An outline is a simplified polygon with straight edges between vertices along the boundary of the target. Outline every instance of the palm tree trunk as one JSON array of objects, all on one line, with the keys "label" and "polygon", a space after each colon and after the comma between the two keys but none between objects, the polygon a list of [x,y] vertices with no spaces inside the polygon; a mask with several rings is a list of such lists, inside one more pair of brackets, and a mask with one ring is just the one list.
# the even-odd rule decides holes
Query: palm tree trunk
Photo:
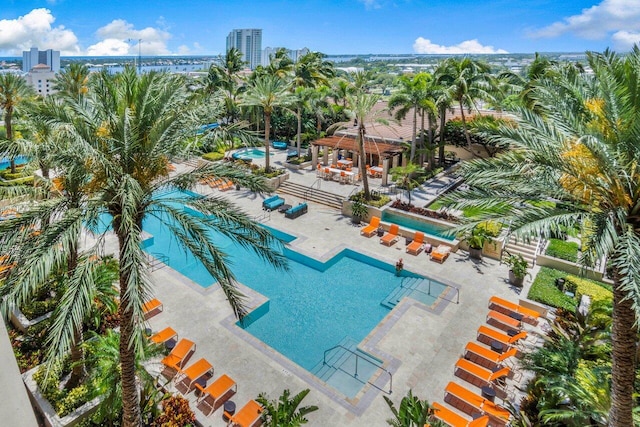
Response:
[{"label": "palm tree trunk", "polygon": [[440,136],[439,147],[439,154],[438,152],[439,160],[439,166],[444,166],[445,147],[445,143],[444,138],[446,122],[446,108],[442,108],[440,111],[440,127],[439,132]]},{"label": "palm tree trunk", "polygon": [[470,148],[471,144],[470,135],[467,128],[465,115],[464,113],[464,109],[463,104],[461,99],[459,102],[463,127],[464,130],[468,148]]},{"label": "palm tree trunk", "polygon": [[413,109],[413,128],[411,131],[411,154],[409,157],[409,161],[413,163],[414,160],[416,156],[416,130],[418,127],[418,108],[414,104]]},{"label": "palm tree trunk", "polygon": [[[7,140],[11,142],[13,141],[12,120],[12,112],[11,108],[7,108],[4,118],[6,134]],[[16,174],[16,165],[15,160],[13,156],[10,157],[10,162],[11,174]]]},{"label": "palm tree trunk", "polygon": [[270,172],[270,146],[269,142],[270,128],[270,121],[272,115],[265,113],[264,117],[265,123],[265,141],[264,139],[265,147],[265,172]]},{"label": "palm tree trunk", "polygon": [[368,179],[366,167],[366,154],[364,148],[365,127],[364,126],[363,120],[358,120],[358,126],[357,143],[359,150],[360,159],[359,164],[360,162],[359,168],[363,183],[364,196],[367,201],[371,199],[369,187],[368,183]]},{"label": "palm tree trunk", "polygon": [[609,424],[612,427],[625,427],[633,425],[633,418],[632,414],[636,359],[635,358],[635,350],[637,342],[634,324],[636,320],[633,308],[633,302],[621,288],[615,273],[615,283],[613,291],[612,338],[612,364],[611,373],[612,377],[611,404]]},{"label": "palm tree trunk", "polygon": [[[133,317],[133,312],[128,295],[129,270],[124,266],[120,264],[120,275],[119,279],[120,291],[120,303],[119,307],[120,327],[120,343],[119,354],[120,358],[123,416],[122,427],[137,427],[141,426],[141,417],[135,367],[135,348],[130,345],[134,330]],[[126,236],[118,234],[119,246],[122,251],[125,246],[125,242]],[[123,254],[121,252],[120,259],[124,259]]]},{"label": "palm tree trunk", "polygon": [[301,141],[302,121],[301,117],[302,111],[301,106],[298,106],[297,109],[297,143],[296,148],[297,146],[297,151],[299,158],[301,155]]}]

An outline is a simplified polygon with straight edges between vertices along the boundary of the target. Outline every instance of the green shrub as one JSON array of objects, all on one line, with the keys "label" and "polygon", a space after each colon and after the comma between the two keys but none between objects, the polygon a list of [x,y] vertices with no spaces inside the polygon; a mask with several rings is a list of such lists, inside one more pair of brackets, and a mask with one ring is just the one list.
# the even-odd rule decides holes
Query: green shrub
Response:
[{"label": "green shrub", "polygon": [[222,159],[223,157],[224,159],[224,153],[216,152],[209,152],[211,153],[206,153],[202,155],[202,158],[206,160],[213,161],[217,161]]},{"label": "green shrub", "polygon": [[387,195],[379,194],[372,192],[371,196],[371,200],[365,202],[364,195],[364,190],[354,194],[350,197],[349,201],[354,201],[358,200],[363,203],[370,206],[377,207],[381,207],[385,205],[391,201],[391,198]]},{"label": "green shrub", "polygon": [[54,310],[57,304],[58,300],[56,299],[49,299],[44,301],[32,301],[25,305],[20,307],[20,311],[24,314],[27,319],[32,320],[49,312]]},{"label": "green shrub", "polygon": [[15,179],[8,181],[0,181],[0,186],[5,186],[26,185],[33,185],[34,178],[32,174],[31,176],[23,177]]},{"label": "green shrub", "polygon": [[578,299],[583,295],[588,295],[593,303],[601,301],[612,301],[613,297],[612,290],[609,286],[603,283],[580,277],[572,275],[567,275],[566,280],[574,284],[575,284],[575,292]]},{"label": "green shrub", "polygon": [[76,409],[84,404],[88,401],[90,396],[89,387],[86,385],[81,385],[71,390],[63,397],[56,403],[55,407],[56,411],[59,416],[63,417],[74,411]]},{"label": "green shrub", "polygon": [[565,260],[576,263],[578,258],[579,245],[575,242],[567,241],[556,239],[550,239],[549,244],[546,250],[545,254],[548,256],[557,258]]},{"label": "green shrub", "polygon": [[85,384],[78,386],[71,390],[67,390],[60,387],[60,378],[70,369],[68,365],[68,358],[64,363],[60,362],[54,363],[50,372],[46,376],[46,367],[43,365],[34,373],[33,378],[43,396],[54,408],[57,414],[62,417],[70,413],[88,401],[90,396],[90,388]]}]

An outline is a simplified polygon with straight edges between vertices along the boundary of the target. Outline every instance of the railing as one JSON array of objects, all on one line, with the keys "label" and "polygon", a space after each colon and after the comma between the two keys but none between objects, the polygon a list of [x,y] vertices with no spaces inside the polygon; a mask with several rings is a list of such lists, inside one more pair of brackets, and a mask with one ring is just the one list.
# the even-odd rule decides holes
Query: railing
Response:
[{"label": "railing", "polygon": [[147,254],[147,263],[151,271],[155,271],[159,269],[163,268],[167,266],[169,262],[169,257],[163,254],[157,253],[153,253],[151,254]]},{"label": "railing", "polygon": [[[392,382],[393,378],[392,374],[388,370],[381,366],[347,348],[340,344],[335,346],[324,351],[323,361],[323,365],[330,366],[330,367],[341,371],[347,374],[352,376],[357,379],[358,377],[358,361],[361,359],[373,366],[383,371],[389,375],[389,390],[387,391],[382,389],[373,383],[368,380],[366,382],[376,388],[388,394],[392,394]],[[326,360],[327,354],[338,348],[340,348],[353,355],[356,357],[355,364],[355,371],[353,374],[348,372],[344,370],[340,367],[336,368],[335,366],[328,364]]]},{"label": "railing", "polygon": [[346,199],[349,200],[350,200],[351,196],[359,191],[360,185],[356,185],[347,196]]},{"label": "railing", "polygon": [[262,214],[255,216],[251,219],[255,222],[265,222],[270,220],[271,212],[271,210],[265,210]]},{"label": "railing", "polygon": [[307,201],[308,199],[309,193],[311,193],[314,189],[314,185],[315,187],[317,183],[317,189],[320,190],[322,180],[321,178],[317,178],[316,181],[313,182],[305,192],[303,196],[304,200]]},{"label": "railing", "polygon": [[[409,279],[414,279],[410,281],[413,283],[417,283],[421,282],[425,280],[428,281],[428,288],[427,292],[420,289],[411,287],[412,286],[407,286],[410,290],[422,293],[426,295],[433,296],[431,293],[431,285],[432,281],[428,278],[423,279],[411,277],[406,277],[402,279],[400,287],[405,289],[405,283]],[[459,288],[452,285],[449,285],[441,282],[437,282],[442,285],[443,285],[447,288],[453,289],[455,291],[456,295],[455,301],[442,297],[445,300],[459,304]],[[441,293],[435,296],[443,295]]]},{"label": "railing", "polygon": [[538,259],[538,254],[542,252],[542,250],[547,242],[546,240],[542,238],[542,233],[538,234],[538,243],[536,246],[535,256],[533,258],[533,263],[532,267],[535,267],[536,263]]}]

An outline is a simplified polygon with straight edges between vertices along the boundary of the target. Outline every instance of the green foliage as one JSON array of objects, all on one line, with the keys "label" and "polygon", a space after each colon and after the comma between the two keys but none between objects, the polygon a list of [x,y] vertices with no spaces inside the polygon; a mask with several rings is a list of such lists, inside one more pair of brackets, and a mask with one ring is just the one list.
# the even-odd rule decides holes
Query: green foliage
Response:
[{"label": "green foliage", "polygon": [[549,244],[545,252],[547,256],[553,257],[569,261],[575,263],[577,262],[578,258],[579,245],[575,242],[556,239],[549,239]]},{"label": "green foliage", "polygon": [[527,273],[528,264],[521,254],[514,255],[510,254],[509,255],[505,262],[510,268],[516,278],[524,278]]},{"label": "green foliage", "polygon": [[360,190],[360,192],[353,194],[350,198],[351,201],[360,201],[361,203],[375,207],[381,207],[385,205],[391,201],[390,197],[386,195],[377,194],[376,192],[372,192],[370,201],[365,200],[364,192]]},{"label": "green foliage", "polygon": [[267,172],[264,167],[259,167],[258,165],[250,164],[250,169],[254,175],[261,176],[267,178],[274,178],[283,174],[287,172],[283,169],[275,169],[271,168]]},{"label": "green foliage", "polygon": [[54,408],[57,414],[62,417],[67,415],[91,399],[90,387],[86,384],[80,385],[70,390],[61,387],[60,381],[69,368],[65,366],[64,362],[60,361],[54,364],[48,373],[44,365],[34,373],[33,378],[40,390],[43,396]]},{"label": "green foliage", "polygon": [[0,187],[3,187],[19,185],[33,185],[34,179],[33,175],[29,176],[15,179],[8,181],[0,181]]},{"label": "green foliage", "polygon": [[183,427],[191,425],[195,425],[196,419],[195,413],[191,410],[188,400],[181,396],[175,395],[177,396],[172,396],[162,401],[163,414],[156,418],[152,424],[153,427]]},{"label": "green foliage", "polygon": [[216,161],[220,160],[225,157],[224,156],[224,152],[209,152],[211,153],[206,153],[202,155],[202,158],[206,160],[212,161]]},{"label": "green foliage", "polygon": [[393,402],[386,395],[384,398],[394,417],[387,420],[387,424],[396,427],[422,427],[426,425],[431,425],[435,427],[442,424],[437,421],[430,421],[430,416],[432,412],[432,408],[427,400],[421,400],[412,394],[412,390],[408,390],[407,396],[403,397],[398,408],[395,407]]},{"label": "green foliage", "polygon": [[492,242],[495,232],[493,224],[496,223],[483,223],[479,224],[472,229],[460,236],[461,239],[466,240],[470,248],[477,249],[482,249],[487,242]]},{"label": "green foliage", "polygon": [[285,389],[280,397],[276,400],[269,400],[265,393],[261,393],[256,400],[263,406],[262,420],[266,427],[297,427],[307,423],[306,415],[319,409],[316,405],[299,407],[301,403],[311,390],[309,389],[303,390],[291,398],[290,390]]},{"label": "green foliage", "polygon": [[[562,271],[546,267],[541,267],[529,291],[528,298],[554,307],[560,307],[574,313],[576,309],[576,299],[583,295],[590,295],[592,303],[612,301],[612,292],[610,288],[607,284],[573,275],[567,273]],[[560,278],[565,279],[565,283],[574,284],[576,297],[572,297],[567,295],[555,285],[555,281]]]}]

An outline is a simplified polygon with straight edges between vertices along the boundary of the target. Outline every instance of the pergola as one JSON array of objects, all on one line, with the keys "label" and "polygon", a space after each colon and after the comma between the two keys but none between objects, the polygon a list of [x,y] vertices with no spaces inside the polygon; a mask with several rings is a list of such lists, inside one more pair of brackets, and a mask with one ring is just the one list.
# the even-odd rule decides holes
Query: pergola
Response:
[{"label": "pergola", "polygon": [[[315,170],[319,162],[324,165],[335,164],[337,163],[339,152],[344,150],[347,154],[343,157],[351,157],[354,161],[354,166],[358,166],[359,150],[356,139],[350,136],[331,136],[312,141],[312,166]],[[365,156],[377,157],[379,165],[383,167],[383,185],[387,184],[387,176],[389,168],[389,159],[393,158],[394,166],[398,166],[398,155],[404,151],[402,146],[394,144],[379,142],[369,139],[365,139],[364,144]],[[319,147],[327,147],[333,149],[333,160],[329,160],[328,150],[323,150],[323,155],[322,160],[318,159],[318,155]]]}]

